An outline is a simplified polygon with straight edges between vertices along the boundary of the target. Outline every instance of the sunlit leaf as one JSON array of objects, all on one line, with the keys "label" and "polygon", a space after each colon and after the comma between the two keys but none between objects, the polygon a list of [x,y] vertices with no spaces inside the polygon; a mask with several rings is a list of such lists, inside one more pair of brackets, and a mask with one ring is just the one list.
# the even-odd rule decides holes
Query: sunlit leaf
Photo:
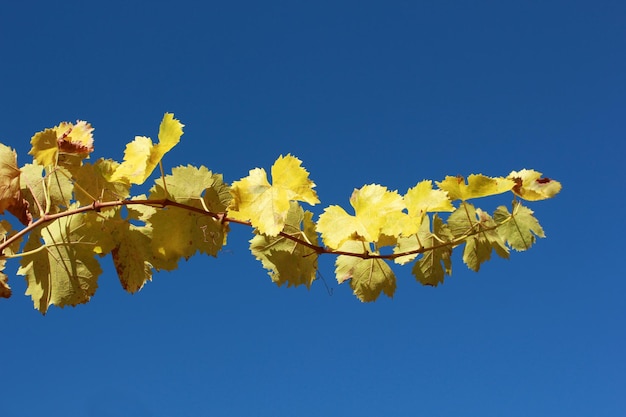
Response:
[{"label": "sunlit leaf", "polygon": [[541,173],[533,170],[523,169],[519,171],[514,171],[509,174],[508,178],[512,179],[516,183],[513,188],[513,192],[520,197],[526,200],[533,201],[542,200],[554,197],[558,193],[559,193],[562,187],[560,182],[549,178],[543,178]]},{"label": "sunlit leaf", "polygon": [[134,184],[142,184],[150,176],[165,154],[169,151],[179,142],[182,135],[184,125],[170,113],[165,113],[164,117],[161,123],[159,133],[159,143],[153,144],[151,139],[147,137],[137,136],[134,141],[128,144],[126,148],[123,161],[112,174],[110,180],[113,182],[122,180]]},{"label": "sunlit leaf", "polygon": [[504,193],[512,189],[515,184],[513,180],[507,178],[497,177],[488,177],[481,174],[471,174],[467,179],[467,184],[462,176],[447,176],[442,182],[436,182],[439,188],[447,192],[449,197],[452,201],[460,199],[464,201],[475,198]]},{"label": "sunlit leaf", "polygon": [[408,211],[409,218],[403,231],[403,235],[408,236],[416,233],[419,229],[425,214],[429,212],[450,212],[454,210],[446,191],[432,189],[432,180],[423,180],[414,187],[408,190],[404,197],[404,201]]},{"label": "sunlit leaf", "polygon": [[402,198],[396,191],[390,191],[384,186],[373,184],[364,186],[354,191],[350,199],[350,203],[354,209],[355,215],[348,214],[342,207],[334,205],[327,207],[320,216],[316,229],[320,232],[325,245],[331,248],[337,248],[350,239],[361,239],[368,242],[377,242],[382,235],[397,236],[405,227],[406,215],[402,210],[406,207]]},{"label": "sunlit leaf", "polygon": [[319,202],[317,195],[313,189],[315,185],[309,178],[309,173],[302,167],[299,159],[290,155],[279,157],[272,167],[271,172],[273,183],[269,183],[265,169],[259,168],[250,170],[248,176],[232,184],[231,193],[233,197],[228,216],[238,220],[248,221],[263,234],[270,236],[275,236],[283,229],[290,206],[290,201],[303,201],[313,205]]}]

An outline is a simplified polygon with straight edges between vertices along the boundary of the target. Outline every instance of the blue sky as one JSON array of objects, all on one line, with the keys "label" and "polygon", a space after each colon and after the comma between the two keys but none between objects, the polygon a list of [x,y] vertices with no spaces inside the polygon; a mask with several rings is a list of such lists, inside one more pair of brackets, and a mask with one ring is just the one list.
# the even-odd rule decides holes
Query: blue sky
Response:
[{"label": "blue sky", "polygon": [[[622,170],[626,124],[626,4],[622,1],[389,1],[85,2],[7,2],[0,14],[0,127],[0,141],[17,149],[19,164],[27,163],[31,134],[64,121],[89,120],[95,127],[96,155],[122,159],[124,146],[137,135],[155,136],[164,112],[173,112],[186,126],[182,142],[164,158],[166,168],[184,164],[204,165],[233,182],[255,167],[269,168],[278,155],[291,153],[301,158],[316,183],[322,205],[346,204],[353,188],[375,182],[403,192],[421,180],[460,174],[507,175],[512,169],[533,168],[564,183],[559,197],[532,205],[548,236],[529,251],[486,263],[478,274],[467,269],[456,256],[453,275],[437,288],[423,287],[414,281],[409,268],[397,268],[398,286],[395,297],[364,305],[353,297],[349,286],[334,283],[332,257],[321,260],[321,271],[333,294],[318,280],[310,290],[276,287],[247,249],[250,229],[233,226],[228,245],[217,259],[194,257],[172,273],[160,273],[135,296],[122,291],[110,260],[105,260],[98,291],[89,304],[61,310],[53,307],[44,318],[33,309],[15,262],[8,267],[14,297],[0,302],[3,323],[0,416],[199,416],[617,416],[626,413],[626,335],[625,270],[621,242],[625,226],[618,210],[624,204]],[[502,201],[484,202],[490,211]]]}]

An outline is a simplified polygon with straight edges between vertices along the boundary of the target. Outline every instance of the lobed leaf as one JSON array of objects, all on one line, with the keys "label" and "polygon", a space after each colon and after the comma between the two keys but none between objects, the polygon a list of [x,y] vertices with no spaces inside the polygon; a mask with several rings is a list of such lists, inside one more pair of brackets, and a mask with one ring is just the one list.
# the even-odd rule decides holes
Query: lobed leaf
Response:
[{"label": "lobed leaf", "polygon": [[[374,301],[383,293],[389,297],[393,297],[396,287],[396,278],[388,264],[383,259],[375,258],[364,259],[357,257],[341,255],[336,258],[335,267],[336,276],[339,284],[349,280],[352,289],[355,296],[362,302],[370,302]],[[366,243],[352,240],[344,243],[338,250],[355,253],[363,253],[367,252]]]},{"label": "lobed leaf", "polygon": [[426,216],[417,235],[417,239],[425,250],[419,260],[415,262],[412,272],[418,281],[424,285],[435,286],[444,282],[445,275],[451,275],[452,271],[451,259],[452,249],[452,245],[441,245],[446,243],[450,243],[454,238],[443,221],[436,214],[433,218],[433,229],[431,233],[430,222]]},{"label": "lobed leaf", "polygon": [[407,236],[417,233],[424,217],[427,212],[450,212],[454,210],[450,200],[446,191],[433,189],[431,180],[425,180],[420,182],[414,187],[408,190],[404,197],[404,201],[407,208],[409,220],[402,233]]},{"label": "lobed leaf", "polygon": [[533,211],[517,201],[513,201],[513,213],[511,214],[506,207],[502,206],[498,207],[494,214],[494,219],[498,226],[497,232],[502,239],[512,248],[518,251],[524,251],[530,248],[535,242],[537,237],[545,238],[545,234],[537,219],[533,215]]},{"label": "lobed leaf", "polygon": [[100,159],[93,164],[87,164],[77,167],[71,168],[72,177],[76,184],[74,191],[75,198],[81,205],[88,205],[96,201],[104,202],[121,200],[130,196],[130,185],[122,181],[112,181],[111,178],[113,172],[119,167],[119,163],[109,159]]},{"label": "lobed leaf", "polygon": [[[250,249],[253,255],[260,261],[272,280],[279,286],[286,283],[288,287],[304,285],[309,289],[316,277],[318,254],[312,249],[302,244],[289,239],[282,235],[272,236],[257,234],[250,242]],[[313,244],[317,243],[317,236],[312,219],[312,212],[304,211],[298,203],[291,202],[284,226],[283,233]]]},{"label": "lobed leaf", "polygon": [[36,309],[44,315],[52,304],[61,307],[69,305],[74,306],[78,304],[88,302],[97,289],[97,279],[102,271],[93,251],[94,242],[92,235],[84,234],[81,229],[84,224],[84,215],[79,214],[60,218],[41,228],[34,230],[30,235],[24,249],[26,254],[20,260],[21,266],[17,273],[26,277],[27,285],[26,294],[31,296]]},{"label": "lobed leaf", "polygon": [[[317,224],[317,230],[321,235],[325,245],[331,248],[337,249],[345,242],[351,239],[369,242],[378,242],[381,237],[399,235],[406,225],[406,215],[403,211],[405,205],[401,196],[395,191],[388,191],[386,187],[375,184],[370,184],[354,190],[350,199],[350,203],[354,209],[356,215],[350,215],[341,206],[328,206],[321,215]],[[395,244],[394,240],[391,244]]]},{"label": "lobed leaf", "polygon": [[[68,208],[71,204],[74,187],[70,179],[71,175],[67,169],[63,167],[57,167],[48,172],[40,165],[32,164],[26,164],[22,169],[22,194],[28,203],[28,208],[34,217],[40,217],[46,214],[52,214],[60,212]],[[43,208],[44,212],[40,211],[39,207]]]},{"label": "lobed leaf", "polygon": [[232,184],[231,191],[233,199],[230,206],[229,217],[243,221],[250,221],[252,225],[258,229],[260,233],[275,237],[284,228],[291,201],[303,201],[313,205],[319,203],[317,195],[313,189],[316,185],[308,178],[309,174],[302,166],[299,159],[290,155],[285,156],[281,156],[276,160],[271,169],[273,184],[268,181],[266,171],[260,167],[250,170],[248,176]]}]

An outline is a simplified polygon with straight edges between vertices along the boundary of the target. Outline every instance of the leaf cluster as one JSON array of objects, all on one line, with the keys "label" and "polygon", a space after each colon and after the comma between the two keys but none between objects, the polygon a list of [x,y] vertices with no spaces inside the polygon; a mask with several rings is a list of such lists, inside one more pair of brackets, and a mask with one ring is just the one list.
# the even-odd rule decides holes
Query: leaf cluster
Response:
[{"label": "leaf cluster", "polygon": [[[277,285],[310,287],[317,278],[319,255],[336,255],[335,272],[338,283],[348,282],[357,298],[365,302],[374,301],[382,294],[393,297],[397,281],[391,264],[411,264],[414,277],[424,285],[436,286],[452,273],[452,252],[461,246],[463,263],[476,272],[494,253],[508,259],[511,249],[524,252],[545,234],[530,208],[523,205],[522,200],[535,201],[553,197],[562,189],[560,183],[532,170],[513,171],[507,177],[489,177],[484,175],[450,176],[438,182],[422,180],[403,194],[373,183],[354,190],[350,199],[351,212],[336,204],[326,207],[315,222],[315,215],[301,206],[319,204],[314,183],[299,159],[291,155],[280,156],[270,168],[271,182],[264,168],[251,169],[248,175],[228,185],[221,176],[202,166],[178,166],[165,176],[161,158],[180,141],[184,125],[167,112],[160,125],[157,143],[141,135],[127,145],[122,162],[102,158],[90,163],[93,150],[93,128],[88,122],[65,123],[36,133],[30,140],[32,162],[19,168],[15,150],[0,143],[0,214],[10,214],[15,221],[0,221],[0,298],[12,296],[5,269],[8,259],[19,258],[18,274],[24,276],[35,308],[45,314],[51,305],[63,306],[85,303],[95,294],[101,270],[99,258],[111,256],[122,287],[131,294],[141,289],[156,271],[176,269],[179,261],[200,253],[216,257],[226,243],[231,223],[253,227],[250,249]],[[503,193],[513,193],[512,207],[498,206],[491,215],[468,201]],[[160,174],[145,194],[133,195],[133,187],[143,185],[159,166]]]}]

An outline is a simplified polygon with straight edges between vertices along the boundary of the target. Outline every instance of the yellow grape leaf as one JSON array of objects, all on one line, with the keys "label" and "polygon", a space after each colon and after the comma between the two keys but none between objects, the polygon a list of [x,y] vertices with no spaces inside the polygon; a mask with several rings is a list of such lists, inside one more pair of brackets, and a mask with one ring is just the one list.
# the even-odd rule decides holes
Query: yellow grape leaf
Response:
[{"label": "yellow grape leaf", "polygon": [[214,256],[219,252],[225,242],[228,226],[211,217],[175,207],[168,207],[154,213],[149,220],[149,224],[152,230],[152,250],[156,257],[165,261],[175,262],[182,257],[188,259],[197,251]]},{"label": "yellow grape leaf", "polygon": [[408,211],[408,221],[403,231],[403,235],[408,236],[416,233],[419,229],[425,214],[429,212],[450,212],[454,210],[446,191],[440,190],[434,190],[432,186],[432,181],[428,180],[423,180],[414,187],[408,190],[404,197],[404,201]]},{"label": "yellow grape leaf", "polygon": [[8,279],[7,275],[2,272],[5,269],[6,259],[0,259],[0,298],[10,298],[12,294],[11,288],[8,284]]},{"label": "yellow grape leaf", "polygon": [[485,212],[468,203],[464,203],[448,217],[448,227],[455,238],[466,236],[463,256],[463,260],[469,268],[477,272],[480,268],[480,265],[490,259],[491,251],[495,250],[498,255],[504,258],[509,258],[509,251],[499,233],[498,235],[496,222]]},{"label": "yellow grape leaf", "polygon": [[87,157],[94,150],[92,132],[94,130],[90,124],[84,121],[78,121],[74,124],[67,122],[63,122],[56,126],[37,133],[31,138],[31,149],[29,153],[39,165],[46,167],[52,166],[56,166],[59,161],[59,156],[76,157],[76,162],[70,162],[70,164],[78,164],[83,159]]},{"label": "yellow grape leaf", "polygon": [[28,153],[33,156],[35,162],[45,167],[50,166],[54,166],[57,164],[58,150],[57,133],[55,129],[49,128],[35,134],[31,139],[31,149]]},{"label": "yellow grape leaf", "polygon": [[20,260],[21,266],[17,273],[26,277],[28,287],[26,293],[31,296],[36,309],[45,314],[51,304],[61,307],[88,302],[97,289],[97,279],[102,271],[93,251],[94,242],[91,235],[81,233],[84,222],[84,216],[80,214],[57,219],[41,229],[32,231],[23,251],[27,253]]},{"label": "yellow grape leaf", "polygon": [[448,196],[451,201],[459,199],[465,201],[469,199],[504,193],[512,189],[515,184],[511,179],[499,177],[488,177],[481,174],[472,174],[467,179],[467,185],[464,178],[460,176],[448,176],[442,181],[436,183],[440,189],[448,192]]},{"label": "yellow grape leaf", "polygon": [[[309,288],[316,277],[318,254],[312,249],[304,245],[289,239],[283,235],[271,236],[257,234],[250,242],[250,249],[253,255],[260,261],[274,283],[280,286],[286,283],[288,287],[303,285]],[[297,202],[291,202],[290,209],[287,215],[283,232],[289,235],[313,244],[317,244],[317,236],[311,212],[303,210]]]},{"label": "yellow grape leaf", "polygon": [[[151,214],[147,220],[152,230],[152,251],[159,260],[169,262],[176,262],[180,257],[188,258],[198,251],[215,256],[225,243],[229,225],[220,222],[209,215],[173,207],[168,207]],[[181,166],[173,169],[171,175],[165,176],[164,180],[167,187],[167,194],[163,185],[163,179],[157,179],[155,186],[151,188],[149,199],[154,200],[166,198],[203,210],[225,211],[230,199],[228,186],[224,183],[220,174],[214,174],[205,167]]]},{"label": "yellow grape leaf", "polygon": [[134,293],[140,290],[147,281],[151,281],[152,277],[152,264],[147,260],[151,258],[150,243],[151,237],[146,234],[146,228],[135,226],[124,221],[124,226],[117,229],[115,238],[117,244],[111,251],[113,262],[121,284],[124,289],[130,293]]},{"label": "yellow grape leaf", "polygon": [[[10,238],[17,233],[12,229],[11,224],[5,220],[0,220],[0,241],[5,241]],[[4,248],[2,255],[13,255],[20,252],[20,248],[22,239],[20,238],[15,241],[9,246]]]},{"label": "yellow grape leaf", "polygon": [[452,247],[448,245],[440,246],[444,243],[452,241],[453,237],[441,219],[436,214],[433,218],[433,229],[431,233],[430,222],[427,215],[420,228],[417,239],[423,247],[435,249],[426,250],[412,268],[412,272],[418,281],[424,285],[435,286],[444,282],[445,275],[451,275],[452,271],[451,259]]},{"label": "yellow grape leaf", "polygon": [[[197,167],[188,165],[176,167],[172,169],[172,174],[155,180],[155,185],[151,188],[149,198],[158,200],[168,198],[180,203],[189,205],[207,210],[213,213],[220,213],[225,211],[231,201],[230,188],[223,180],[223,175],[214,173],[203,166]],[[167,189],[167,193],[164,187],[163,180]]]},{"label": "yellow grape leaf", "polygon": [[[29,205],[29,209],[34,216],[40,217],[44,214],[53,214],[62,211],[70,205],[74,188],[70,179],[71,175],[66,168],[58,166],[49,172],[45,174],[43,166],[34,164],[26,164],[22,169],[22,194]],[[47,213],[40,213],[39,206],[40,205]]]},{"label": "yellow grape leaf", "polygon": [[515,182],[513,189],[514,193],[525,200],[534,201],[542,200],[554,197],[558,193],[559,193],[562,187],[560,182],[549,178],[542,178],[542,173],[533,170],[523,169],[519,171],[514,171],[509,174],[508,178]]},{"label": "yellow grape leaf", "polygon": [[502,238],[512,248],[518,251],[524,251],[530,248],[536,242],[536,236],[542,238],[546,236],[537,219],[533,215],[533,211],[514,200],[512,214],[503,206],[498,207],[494,214],[494,219],[498,226],[497,231]]},{"label": "yellow grape leaf", "polygon": [[15,151],[11,148],[0,143],[0,214],[10,207],[16,204],[20,196],[20,170],[17,165],[17,156]]},{"label": "yellow grape leaf", "polygon": [[93,143],[93,137],[92,133],[94,129],[90,124],[84,121],[77,121],[75,124],[64,122],[54,128],[57,134],[58,154],[58,164],[67,167],[78,166],[82,165],[83,159],[88,158],[90,154],[94,150]]},{"label": "yellow grape leaf", "polygon": [[273,184],[268,183],[266,171],[260,167],[250,170],[248,176],[232,184],[231,191],[233,198],[230,206],[229,217],[239,220],[248,221],[263,234],[270,236],[277,236],[283,229],[290,206],[290,201],[303,201],[313,205],[319,203],[317,195],[313,189],[315,185],[309,178],[309,173],[302,167],[299,159],[290,155],[281,156],[276,160],[271,169]]},{"label": "yellow grape leaf", "polygon": [[121,181],[110,181],[111,174],[117,169],[119,163],[109,159],[100,159],[93,164],[86,164],[72,169],[72,175],[77,185],[74,190],[75,198],[82,205],[86,205],[91,204],[95,201],[104,202],[122,200],[130,196],[130,189],[129,185]]},{"label": "yellow grape leaf", "polygon": [[[348,280],[355,296],[363,302],[368,302],[375,301],[382,292],[389,297],[393,297],[396,287],[396,278],[388,264],[382,259],[377,258],[363,259],[358,257],[343,255],[337,257],[335,264],[336,268],[335,270],[338,283],[340,284]],[[367,251],[366,247],[368,243],[350,240],[344,243],[338,250],[354,253],[363,253]]]},{"label": "yellow grape leaf", "polygon": [[[6,260],[1,257],[3,255],[11,255],[15,254],[19,250],[21,239],[20,239],[4,249],[2,255],[0,255],[0,298],[9,298],[12,294],[10,286],[8,284],[8,279],[7,275],[3,273],[6,265]],[[6,241],[10,236],[12,228],[10,223],[5,220],[0,220],[0,241]]]},{"label": "yellow grape leaf", "polygon": [[184,125],[170,113],[165,113],[159,129],[159,142],[155,145],[150,138],[140,136],[136,137],[134,141],[128,144],[125,149],[124,160],[111,176],[110,181],[113,182],[121,180],[133,184],[142,184],[148,178],[159,163],[164,155],[174,147],[179,142],[182,135]]},{"label": "yellow grape leaf", "polygon": [[337,248],[350,239],[361,239],[367,242],[377,242],[382,235],[393,236],[397,235],[405,228],[406,215],[402,210],[406,207],[402,198],[396,191],[388,191],[386,187],[375,184],[371,184],[355,190],[350,199],[350,203],[354,209],[355,215],[348,214],[342,207],[333,205],[326,208],[320,216],[317,226],[317,230],[321,234],[325,245],[331,248]]}]

